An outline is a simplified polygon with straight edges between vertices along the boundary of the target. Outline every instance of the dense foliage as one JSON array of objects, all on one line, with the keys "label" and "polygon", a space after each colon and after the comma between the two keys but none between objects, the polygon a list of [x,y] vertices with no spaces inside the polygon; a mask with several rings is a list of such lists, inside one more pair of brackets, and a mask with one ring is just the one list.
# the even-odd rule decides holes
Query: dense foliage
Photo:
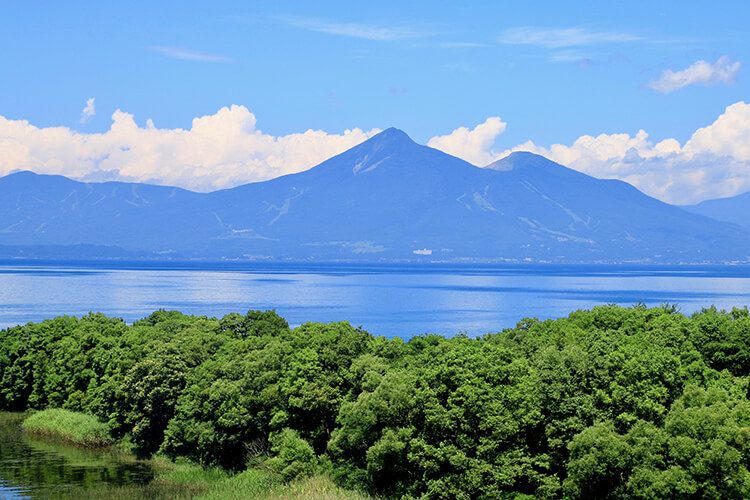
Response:
[{"label": "dense foliage", "polygon": [[231,314],[220,319],[188,316],[172,311],[158,311],[132,325],[96,313],[81,318],[61,317],[0,332],[0,409],[17,411],[58,407],[89,413],[108,423],[114,437],[128,442],[142,454],[163,453],[236,470],[258,466],[288,480],[325,470],[340,484],[388,497],[468,498],[513,498],[519,496],[586,498],[750,498],[750,315],[746,308],[727,312],[709,308],[687,318],[671,306],[650,309],[637,305],[631,308],[604,306],[553,321],[523,320],[516,327],[478,339],[425,335],[405,341],[373,336],[346,323],[306,324],[294,329],[272,311]]}]

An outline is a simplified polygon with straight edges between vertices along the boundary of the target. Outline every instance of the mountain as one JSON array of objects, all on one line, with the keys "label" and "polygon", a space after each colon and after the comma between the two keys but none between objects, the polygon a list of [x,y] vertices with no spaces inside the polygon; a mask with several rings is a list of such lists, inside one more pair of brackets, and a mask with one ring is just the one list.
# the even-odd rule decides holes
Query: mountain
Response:
[{"label": "mountain", "polygon": [[0,178],[0,245],[74,245],[83,243],[110,246],[121,246],[139,250],[158,246],[161,233],[174,223],[170,217],[161,217],[162,212],[188,203],[202,195],[178,188],[121,182],[83,183],[56,175],[39,175],[32,172],[23,171]]},{"label": "mountain", "polygon": [[61,177],[19,173],[0,178],[0,245],[99,245],[119,247],[126,251],[184,258],[252,258],[387,261],[414,260],[520,260],[573,262],[610,262],[635,261],[661,262],[746,260],[750,254],[750,231],[691,213],[649,197],[622,181],[595,179],[531,153],[515,153],[482,169],[443,152],[414,143],[404,132],[391,128],[307,171],[211,193],[195,193],[175,188],[123,183],[82,183]]},{"label": "mountain", "polygon": [[750,229],[750,192],[746,192],[732,197],[708,200],[694,205],[682,206],[685,210],[712,218],[717,220],[734,223]]}]

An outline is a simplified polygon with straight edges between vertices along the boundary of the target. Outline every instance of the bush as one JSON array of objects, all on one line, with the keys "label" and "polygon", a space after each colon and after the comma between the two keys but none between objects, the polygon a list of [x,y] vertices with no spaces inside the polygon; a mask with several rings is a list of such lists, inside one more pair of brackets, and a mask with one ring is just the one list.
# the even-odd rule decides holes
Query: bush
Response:
[{"label": "bush", "polygon": [[[63,317],[0,331],[0,410],[67,408],[100,418],[78,414],[147,454],[158,449],[171,458],[181,457],[239,472],[247,467],[247,451],[259,442],[263,475],[307,485],[307,476],[324,471],[340,485],[388,497],[437,498],[551,498],[600,496],[737,498],[750,495],[750,408],[747,401],[750,366],[750,315],[745,308],[726,312],[710,308],[688,317],[669,306],[649,309],[641,305],[630,308],[607,305],[549,321],[524,320],[516,327],[480,338],[419,336],[406,341],[374,336],[347,323],[308,323],[293,329],[272,311],[231,314],[221,319],[187,316],[175,311],[159,311],[132,326],[94,313],[80,319]],[[28,422],[27,429],[85,443],[109,442],[109,437],[74,438],[86,425],[52,419],[53,413],[41,412]],[[253,471],[235,476],[234,485],[257,483]]]},{"label": "bush", "polygon": [[54,437],[78,446],[96,447],[110,445],[113,441],[110,436],[108,426],[92,416],[63,409],[49,409],[35,413],[24,420],[22,426],[25,432]]},{"label": "bush", "polygon": [[288,481],[299,478],[313,475],[316,471],[317,461],[313,448],[294,430],[288,428],[272,436],[270,440],[271,450],[275,456],[267,461],[267,465],[281,476],[284,481]]}]

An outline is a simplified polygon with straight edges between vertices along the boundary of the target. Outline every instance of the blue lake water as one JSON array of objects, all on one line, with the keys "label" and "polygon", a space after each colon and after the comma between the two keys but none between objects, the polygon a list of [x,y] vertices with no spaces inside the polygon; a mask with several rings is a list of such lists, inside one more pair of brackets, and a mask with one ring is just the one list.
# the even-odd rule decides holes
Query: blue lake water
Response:
[{"label": "blue lake water", "polygon": [[409,337],[427,332],[451,336],[463,331],[475,336],[513,326],[524,317],[556,318],[568,315],[572,311],[612,303],[628,306],[640,301],[652,307],[666,302],[678,305],[685,314],[712,305],[725,309],[750,305],[750,266],[530,265],[358,265],[282,263],[127,263],[82,262],[74,264],[47,262],[1,261],[0,266],[0,328],[62,315],[82,315],[92,311],[122,318],[130,323],[160,308],[180,310],[185,313],[220,317],[230,312],[245,312],[250,309],[274,309],[293,326],[309,321],[348,321],[377,335]]}]

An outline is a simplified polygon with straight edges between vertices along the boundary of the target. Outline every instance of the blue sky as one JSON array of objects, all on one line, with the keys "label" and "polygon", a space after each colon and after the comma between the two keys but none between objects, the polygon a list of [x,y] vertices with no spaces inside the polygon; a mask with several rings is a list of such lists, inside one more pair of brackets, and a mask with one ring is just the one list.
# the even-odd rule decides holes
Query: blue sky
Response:
[{"label": "blue sky", "polygon": [[[336,135],[355,128],[366,132],[396,125],[421,144],[465,126],[470,130],[494,116],[505,124],[486,147],[499,154],[529,141],[548,150],[554,144],[570,145],[584,135],[647,133],[652,144],[670,138],[684,145],[698,129],[711,125],[732,104],[750,100],[750,85],[745,65],[750,58],[750,8],[748,2],[576,2],[574,7],[565,2],[275,2],[79,2],[8,2],[0,2],[0,116],[13,121],[26,120],[38,128],[63,126],[75,134],[103,133],[111,129],[115,110],[131,114],[140,128],[150,119],[158,129],[190,129],[194,117],[214,115],[224,106],[243,105],[255,118],[254,129],[276,138],[313,129]],[[667,70],[677,74],[670,83],[659,83]],[[682,193],[671,198],[693,199],[701,194]],[[604,166],[579,168],[602,175]],[[733,194],[728,186],[710,193]],[[172,179],[151,175],[153,181]],[[247,181],[263,178],[247,174]]]}]

